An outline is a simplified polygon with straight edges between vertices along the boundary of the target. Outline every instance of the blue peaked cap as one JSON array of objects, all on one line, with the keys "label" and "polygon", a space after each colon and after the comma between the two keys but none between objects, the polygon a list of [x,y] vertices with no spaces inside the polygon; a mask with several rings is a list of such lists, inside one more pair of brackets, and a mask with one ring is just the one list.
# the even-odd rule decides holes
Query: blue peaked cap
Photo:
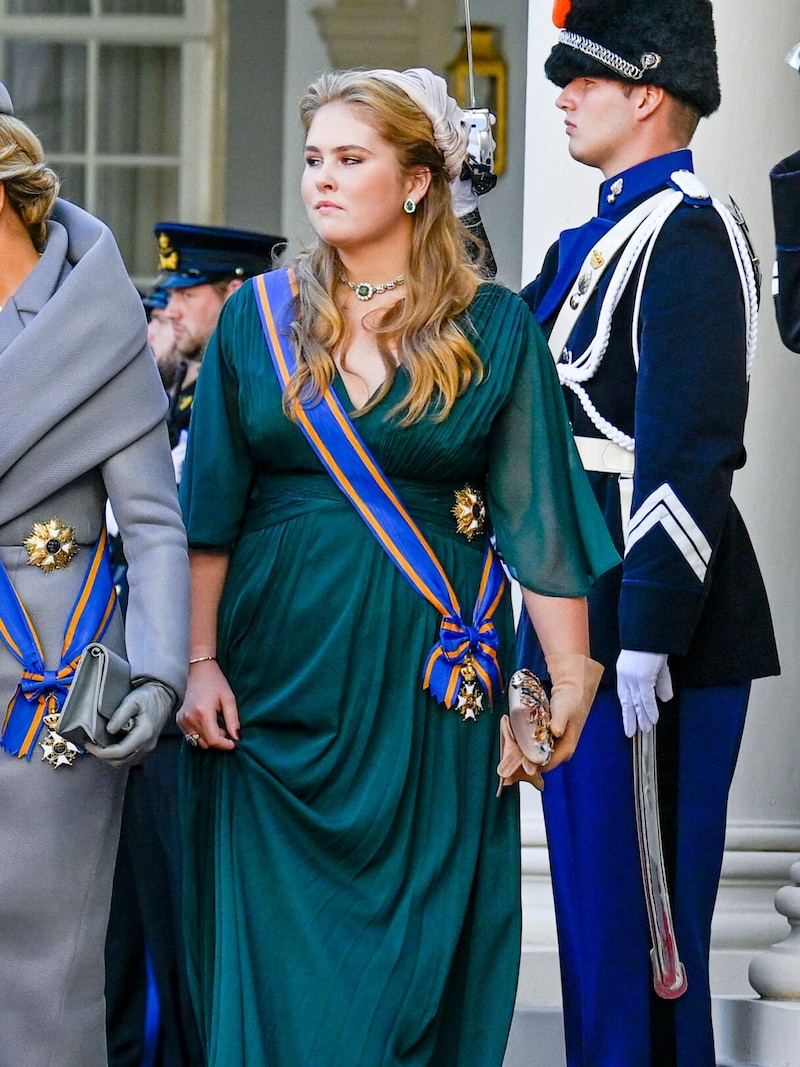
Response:
[{"label": "blue peaked cap", "polygon": [[261,233],[218,227],[194,225],[160,221],[154,228],[159,248],[159,273],[155,283],[155,289],[184,288],[238,277],[245,279],[272,269],[278,256],[286,246],[285,238]]}]

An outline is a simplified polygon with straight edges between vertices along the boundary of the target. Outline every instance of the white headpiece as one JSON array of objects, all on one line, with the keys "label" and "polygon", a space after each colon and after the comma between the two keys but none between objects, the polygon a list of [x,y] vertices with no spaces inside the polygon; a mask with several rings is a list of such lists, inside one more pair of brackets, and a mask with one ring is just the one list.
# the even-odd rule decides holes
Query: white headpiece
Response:
[{"label": "white headpiece", "polygon": [[367,72],[373,76],[389,82],[404,91],[431,119],[435,140],[445,159],[445,168],[451,181],[459,176],[466,155],[468,131],[463,112],[453,97],[449,95],[446,80],[425,68],[412,68],[402,72],[388,69],[377,69]]},{"label": "white headpiece", "polygon": [[13,116],[14,112],[13,106],[10,95],[5,85],[0,81],[0,114],[4,114]]}]

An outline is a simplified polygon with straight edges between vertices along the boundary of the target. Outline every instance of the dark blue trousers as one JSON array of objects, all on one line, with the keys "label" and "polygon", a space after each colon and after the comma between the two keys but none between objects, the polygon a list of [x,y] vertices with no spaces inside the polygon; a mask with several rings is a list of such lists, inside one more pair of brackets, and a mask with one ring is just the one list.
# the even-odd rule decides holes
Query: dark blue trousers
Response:
[{"label": "dark blue trousers", "polygon": [[657,732],[658,770],[663,840],[678,949],[688,975],[688,990],[676,1001],[663,1001],[653,993],[649,933],[641,877],[634,810],[631,742],[625,737],[616,692],[603,688],[597,696],[574,759],[547,774],[543,799],[554,890],[561,965],[568,1067],[715,1067],[708,969],[711,922],[723,856],[727,801],[743,728],[750,686],[746,684],[724,687],[685,689],[662,707]]}]

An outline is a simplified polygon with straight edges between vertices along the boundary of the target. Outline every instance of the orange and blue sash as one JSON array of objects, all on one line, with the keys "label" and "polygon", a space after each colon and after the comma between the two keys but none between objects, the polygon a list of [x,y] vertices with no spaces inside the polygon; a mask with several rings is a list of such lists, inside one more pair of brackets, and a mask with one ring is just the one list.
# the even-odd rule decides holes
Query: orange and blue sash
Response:
[{"label": "orange and blue sash", "polygon": [[[488,539],[481,581],[470,626],[465,622],[455,592],[437,557],[361,438],[332,388],[324,390],[320,402],[308,408],[297,403],[293,412],[300,427],[331,476],[356,509],[387,554],[416,591],[437,609],[442,617],[438,639],[428,655],[423,672],[423,687],[448,708],[455,705],[463,679],[470,676],[461,669],[470,664],[492,703],[503,687],[498,659],[498,636],[492,618],[502,598],[506,580],[504,571]],[[262,326],[278,379],[284,390],[297,366],[289,341],[296,286],[293,270],[277,269],[252,279]]]},{"label": "orange and blue sash", "polygon": [[32,622],[5,569],[0,562],[0,638],[23,667],[20,681],[8,707],[0,736],[0,747],[12,754],[30,759],[45,717],[57,711],[66,696],[82,652],[88,644],[100,640],[107,628],[116,602],[116,597],[106,533],[104,528],[93,550],[82,586],[74,603],[65,627],[60,664],[56,671],[46,669],[41,644]]}]

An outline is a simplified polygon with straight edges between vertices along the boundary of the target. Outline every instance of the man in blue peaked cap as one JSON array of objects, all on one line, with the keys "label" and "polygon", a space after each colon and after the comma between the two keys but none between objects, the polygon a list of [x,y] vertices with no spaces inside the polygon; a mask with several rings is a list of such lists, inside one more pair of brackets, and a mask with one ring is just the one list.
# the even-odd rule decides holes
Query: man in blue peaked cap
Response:
[{"label": "man in blue peaked cap", "polygon": [[167,295],[166,313],[173,326],[175,343],[185,365],[174,388],[168,423],[173,449],[185,438],[200,362],[226,299],[249,278],[272,269],[278,254],[285,246],[285,238],[249,231],[160,221],[154,228],[159,250],[159,273],[154,287]]}]

